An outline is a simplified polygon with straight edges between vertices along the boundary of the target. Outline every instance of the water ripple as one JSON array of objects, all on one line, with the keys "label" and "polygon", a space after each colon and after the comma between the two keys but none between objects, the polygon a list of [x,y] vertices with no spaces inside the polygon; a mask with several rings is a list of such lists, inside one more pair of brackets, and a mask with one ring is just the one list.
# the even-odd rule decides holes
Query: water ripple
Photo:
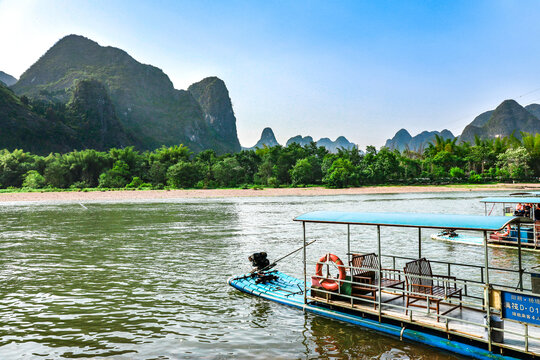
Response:
[{"label": "water ripple", "polygon": [[[247,255],[265,249],[273,259],[296,248],[301,244],[300,226],[290,220],[300,213],[320,209],[394,211],[405,206],[422,211],[483,213],[476,194],[463,194],[435,196],[429,194],[245,199],[207,199],[148,202],[87,203],[88,212],[75,203],[15,204],[0,207],[0,358],[75,358],[112,357],[120,359],[232,358],[295,358],[446,359],[454,357],[422,346],[405,342],[354,326],[308,314],[238,292],[225,284],[229,276],[248,270]],[[310,226],[310,238],[326,239],[309,247],[311,258],[330,250],[341,253],[347,230],[341,227]],[[449,258],[463,256],[461,246],[426,241],[425,255],[447,253]],[[351,237],[356,245],[375,246],[373,231],[356,228]],[[417,235],[391,230],[387,234],[391,248],[398,249]],[[300,276],[302,258],[297,254],[279,265],[281,270]],[[474,260],[481,255],[481,249],[467,247],[465,254]],[[496,261],[512,262],[513,258],[498,254]],[[525,255],[524,263],[538,262],[535,256]]]}]

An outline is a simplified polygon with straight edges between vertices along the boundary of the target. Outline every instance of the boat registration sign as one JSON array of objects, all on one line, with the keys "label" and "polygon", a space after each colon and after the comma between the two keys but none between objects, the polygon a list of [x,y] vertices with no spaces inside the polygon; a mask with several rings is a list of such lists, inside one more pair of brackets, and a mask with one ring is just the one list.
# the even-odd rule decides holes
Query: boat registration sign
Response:
[{"label": "boat registration sign", "polygon": [[521,293],[516,293],[503,291],[501,292],[502,304],[502,317],[507,319],[535,325],[540,325],[540,296],[525,295]]}]

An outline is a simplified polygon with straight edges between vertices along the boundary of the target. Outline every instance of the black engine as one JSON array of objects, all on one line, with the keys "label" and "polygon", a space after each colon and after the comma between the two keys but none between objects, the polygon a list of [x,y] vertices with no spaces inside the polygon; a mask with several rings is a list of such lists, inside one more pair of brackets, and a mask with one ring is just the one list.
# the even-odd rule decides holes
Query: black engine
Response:
[{"label": "black engine", "polygon": [[252,264],[253,267],[260,271],[261,270],[268,267],[270,264],[269,260],[267,258],[267,253],[265,252],[258,252],[260,253],[255,253],[248,257],[248,259]]}]

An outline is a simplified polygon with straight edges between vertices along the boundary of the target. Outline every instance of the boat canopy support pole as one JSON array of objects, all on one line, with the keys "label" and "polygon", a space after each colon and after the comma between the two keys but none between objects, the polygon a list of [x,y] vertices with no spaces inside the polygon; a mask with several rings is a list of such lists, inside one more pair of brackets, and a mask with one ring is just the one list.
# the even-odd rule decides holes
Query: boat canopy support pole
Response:
[{"label": "boat canopy support pole", "polygon": [[492,349],[491,330],[491,319],[490,296],[489,272],[489,259],[488,248],[487,231],[483,231],[484,242],[485,274],[485,297],[486,313],[487,317],[486,319],[487,329],[488,345],[488,349],[491,353]]},{"label": "boat canopy support pole", "polygon": [[305,222],[302,222],[303,228],[303,258],[304,286],[304,304],[307,304],[307,278],[306,257],[306,226]]},{"label": "boat canopy support pole", "polygon": [[523,291],[523,275],[522,260],[521,233],[521,225],[519,221],[517,224],[517,234],[518,252],[518,256],[519,276],[519,287],[520,291]]},{"label": "boat canopy support pole", "polygon": [[347,248],[348,264],[350,264],[351,258],[350,238],[350,224],[347,224]]},{"label": "boat canopy support pole", "polygon": [[379,322],[381,322],[382,318],[382,303],[381,305],[382,299],[381,284],[382,274],[381,267],[382,269],[381,262],[381,238],[380,225],[377,225],[377,230],[378,252],[378,312]]},{"label": "boat canopy support pole", "polygon": [[422,233],[421,228],[418,228],[418,257],[419,259],[422,258],[422,252],[421,247],[422,247],[421,243],[421,239]]}]

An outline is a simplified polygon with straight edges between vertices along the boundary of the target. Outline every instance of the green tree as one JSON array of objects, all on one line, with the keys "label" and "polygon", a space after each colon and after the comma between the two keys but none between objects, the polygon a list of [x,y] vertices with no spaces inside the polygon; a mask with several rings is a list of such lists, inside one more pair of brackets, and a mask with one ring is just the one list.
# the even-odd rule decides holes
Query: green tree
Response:
[{"label": "green tree", "polygon": [[42,188],[46,185],[45,179],[38,171],[34,170],[30,170],[24,175],[23,188],[38,189]]},{"label": "green tree", "polygon": [[212,168],[216,180],[221,186],[228,187],[235,187],[245,182],[245,176],[244,169],[240,165],[236,158],[232,157],[228,157],[216,163]]},{"label": "green tree", "polygon": [[131,178],[129,166],[125,161],[121,160],[117,160],[114,164],[113,168],[101,174],[99,178],[99,187],[104,188],[124,188],[129,182]]},{"label": "green tree", "polygon": [[61,156],[69,171],[70,182],[78,188],[91,187],[96,187],[99,182],[99,177],[106,169],[110,168],[112,163],[109,154],[90,149],[86,149],[88,150],[76,151]]},{"label": "green tree", "polygon": [[465,174],[464,170],[458,167],[452,167],[449,172],[450,176],[453,178],[460,179],[460,180],[465,178]]},{"label": "green tree", "polygon": [[197,182],[201,180],[203,176],[202,171],[201,164],[189,162],[181,161],[176,164],[171,166],[167,171],[167,180],[168,184],[176,188],[189,188],[194,187]]},{"label": "green tree", "polygon": [[297,161],[294,167],[290,171],[293,185],[305,184],[310,184],[314,182],[312,176],[313,169],[312,165],[308,159],[304,158]]},{"label": "green tree", "polygon": [[481,175],[476,173],[476,171],[472,170],[469,175],[469,182],[472,183],[480,183],[484,180],[483,179]]},{"label": "green tree", "polygon": [[27,173],[28,171],[36,169],[36,156],[19,149],[14,150],[11,152],[5,149],[0,151],[0,184],[4,187],[21,187],[23,180],[23,175]]},{"label": "green tree", "polygon": [[130,173],[129,180],[132,176],[136,176],[143,173],[146,161],[145,156],[140,153],[139,151],[135,150],[133,146],[131,146],[121,149],[113,148],[109,150],[109,154],[111,159],[111,163],[114,164],[118,161],[121,161],[128,165],[128,170]]},{"label": "green tree", "polygon": [[[167,180],[167,171],[169,167],[176,164],[181,161],[189,161],[193,153],[184,145],[180,144],[169,147],[163,146],[153,152],[146,154],[147,169],[145,178],[156,186],[165,184]],[[213,154],[213,150],[206,150],[198,155],[205,154],[209,151]],[[138,165],[146,163],[144,161],[134,160],[140,164]],[[139,171],[135,173],[142,175]]]},{"label": "green tree", "polygon": [[47,184],[48,185],[54,188],[67,188],[72,182],[69,169],[69,165],[65,162],[63,157],[59,154],[51,154],[45,158],[46,166],[44,170],[44,177]]},{"label": "green tree", "polygon": [[254,183],[254,177],[258,170],[258,168],[261,163],[261,159],[255,151],[248,151],[244,150],[234,155],[234,156],[244,171],[245,179],[245,183]]},{"label": "green tree", "polygon": [[503,170],[510,174],[511,177],[515,179],[521,179],[530,176],[530,168],[528,164],[530,160],[530,155],[524,147],[521,146],[516,148],[511,148],[507,150],[502,154],[498,155],[498,164],[501,168]]},{"label": "green tree", "polygon": [[432,159],[433,164],[438,166],[442,168],[446,171],[447,171],[451,168],[459,165],[460,161],[459,157],[445,150],[438,152]]},{"label": "green tree", "polygon": [[340,188],[352,186],[357,185],[358,181],[358,177],[355,173],[355,169],[350,160],[338,158],[332,165],[327,174],[323,179],[323,183],[332,188]]},{"label": "green tree", "polygon": [[528,161],[529,166],[533,171],[536,176],[540,176],[540,133],[533,135],[526,133],[522,133],[522,140],[523,146],[526,150],[529,156],[529,163]]}]

